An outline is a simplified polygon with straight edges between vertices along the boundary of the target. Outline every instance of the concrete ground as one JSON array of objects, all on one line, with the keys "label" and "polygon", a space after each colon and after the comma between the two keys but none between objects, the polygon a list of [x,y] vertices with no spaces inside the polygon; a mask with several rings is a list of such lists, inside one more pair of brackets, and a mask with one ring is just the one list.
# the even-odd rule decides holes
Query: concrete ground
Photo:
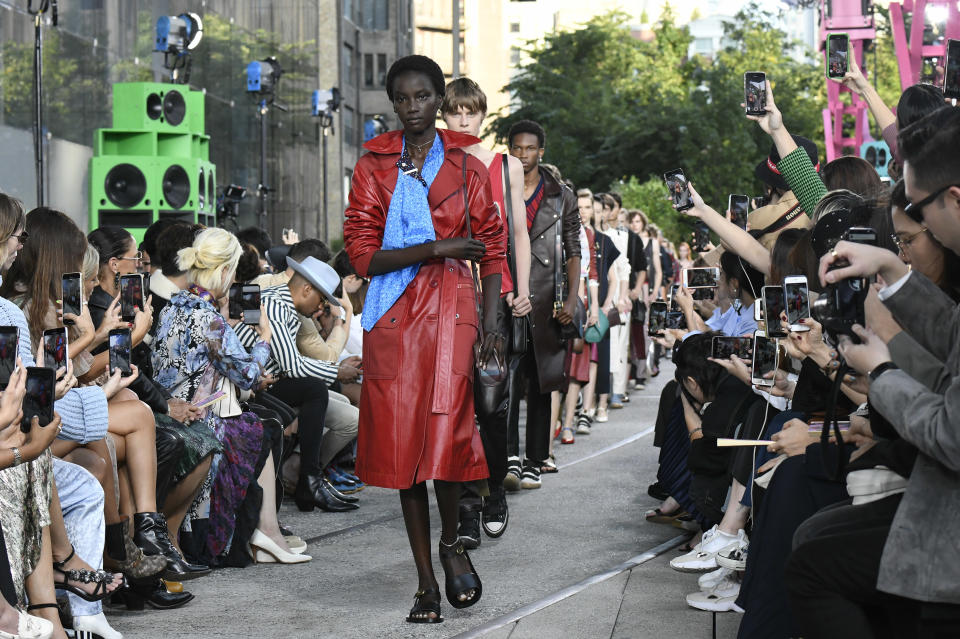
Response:
[{"label": "concrete ground", "polygon": [[[695,576],[674,572],[667,564],[684,538],[678,529],[644,522],[643,513],[658,504],[645,493],[655,476],[658,450],[652,447],[652,429],[662,385],[672,377],[673,366],[664,361],[663,372],[642,391],[632,391],[630,403],[571,446],[554,446],[560,473],[544,476],[543,488],[509,495],[510,521],[506,534],[498,540],[485,539],[471,557],[484,585],[482,600],[472,608],[457,611],[443,601],[444,624],[418,625],[404,623],[418,585],[395,492],[371,487],[361,492],[361,509],[347,513],[299,513],[291,502],[282,504],[281,521],[308,541],[312,562],[295,566],[261,565],[240,569],[224,569],[186,585],[197,598],[180,610],[133,612],[111,606],[105,611],[112,625],[126,637],[335,637],[342,639],[377,637],[404,638],[488,637],[492,639],[558,637],[592,638],[711,637],[711,614],[687,608],[684,595],[697,589]],[[718,616],[718,638],[735,637],[739,615],[729,612]],[[434,539],[439,538],[439,519],[433,511]],[[434,562],[442,586],[442,568]]]}]

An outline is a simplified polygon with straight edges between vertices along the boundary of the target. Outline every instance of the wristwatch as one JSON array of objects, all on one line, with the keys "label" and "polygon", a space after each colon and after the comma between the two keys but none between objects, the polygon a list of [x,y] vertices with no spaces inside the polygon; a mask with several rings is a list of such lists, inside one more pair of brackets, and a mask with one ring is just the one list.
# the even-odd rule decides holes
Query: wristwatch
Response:
[{"label": "wristwatch", "polygon": [[341,322],[345,322],[346,318],[346,312],[345,308],[341,306],[340,308],[339,306],[339,318]]},{"label": "wristwatch", "polygon": [[889,370],[900,369],[897,365],[890,361],[882,363],[869,372],[869,378],[872,383],[876,381],[883,373]]},{"label": "wristwatch", "polygon": [[13,447],[10,449],[13,455],[13,466],[20,466],[23,462],[22,458],[21,453],[18,447]]}]

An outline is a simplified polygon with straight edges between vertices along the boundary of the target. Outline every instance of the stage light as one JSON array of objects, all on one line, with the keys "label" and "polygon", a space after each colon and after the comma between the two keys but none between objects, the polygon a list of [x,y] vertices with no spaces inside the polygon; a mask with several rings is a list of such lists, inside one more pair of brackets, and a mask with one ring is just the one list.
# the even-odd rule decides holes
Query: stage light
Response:
[{"label": "stage light", "polygon": [[261,61],[252,61],[247,66],[247,92],[263,94],[271,94],[275,93],[277,85],[283,73],[281,66],[275,57],[271,56]]},{"label": "stage light", "polygon": [[315,118],[325,114],[331,114],[337,112],[342,101],[342,95],[337,87],[327,90],[314,90],[312,94],[311,109],[312,114]]},{"label": "stage light", "polygon": [[156,41],[156,51],[177,55],[181,55],[196,48],[199,44],[202,38],[203,27],[201,18],[195,13],[183,13],[177,16],[162,16],[157,20],[156,29],[157,36]]}]

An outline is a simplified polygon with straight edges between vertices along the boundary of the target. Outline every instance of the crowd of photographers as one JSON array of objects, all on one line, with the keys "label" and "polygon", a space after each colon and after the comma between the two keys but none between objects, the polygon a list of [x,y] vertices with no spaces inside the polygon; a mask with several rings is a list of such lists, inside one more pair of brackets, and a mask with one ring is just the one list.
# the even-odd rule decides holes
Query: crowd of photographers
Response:
[{"label": "crowd of photographers", "polygon": [[690,183],[690,207],[674,206],[709,227],[720,240],[720,249],[700,254],[698,266],[720,265],[715,301],[704,304],[681,286],[669,301],[683,313],[686,327],[665,329],[655,341],[672,350],[676,378],[663,389],[656,425],[660,467],[649,493],[663,502],[646,520],[697,532],[686,553],[670,561],[673,570],[699,574],[697,591],[687,596],[688,605],[701,610],[742,612],[738,637],[949,637],[960,628],[960,583],[952,535],[959,485],[956,424],[958,357],[960,217],[960,111],[946,103],[940,90],[927,84],[908,87],[893,115],[852,62],[842,82],[865,97],[891,148],[890,183],[882,181],[870,163],[855,157],[842,157],[821,167],[812,142],[789,134],[768,87],[764,114],[750,116],[775,142],[754,173],[766,186],[766,205],[751,212],[746,230],[706,204]]}]

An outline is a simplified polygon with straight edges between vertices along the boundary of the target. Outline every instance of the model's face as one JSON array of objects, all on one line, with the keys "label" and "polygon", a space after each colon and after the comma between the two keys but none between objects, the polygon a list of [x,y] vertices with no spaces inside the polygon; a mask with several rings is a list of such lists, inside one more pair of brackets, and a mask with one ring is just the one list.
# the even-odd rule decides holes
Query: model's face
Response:
[{"label": "model's face", "polygon": [[615,226],[617,225],[620,211],[619,207],[610,207],[605,205],[603,208],[604,215],[606,220],[608,224]]},{"label": "model's face", "polygon": [[526,175],[538,169],[544,150],[539,144],[537,136],[531,133],[519,133],[514,135],[510,148],[510,154],[520,160]]},{"label": "model's face", "polygon": [[690,248],[686,245],[680,245],[677,250],[678,250],[678,257],[681,259],[688,259],[690,254]]},{"label": "model's face", "polygon": [[643,233],[644,229],[643,223],[642,219],[638,216],[636,216],[630,221],[629,226],[631,231],[639,235]]},{"label": "model's face", "polygon": [[406,134],[416,135],[424,133],[435,126],[436,117],[442,98],[435,90],[429,77],[423,73],[410,71],[397,76],[394,80],[393,93],[393,108],[399,119]]},{"label": "model's face", "polygon": [[[925,205],[921,212],[923,223],[937,240],[947,248],[960,254],[960,187],[952,186],[933,201]],[[905,162],[903,167],[906,196],[910,202],[916,203],[931,195],[932,191],[921,188],[917,183],[917,176],[910,162]]]},{"label": "model's face", "polygon": [[448,129],[479,137],[480,131],[485,114],[481,112],[471,111],[465,107],[461,106],[456,113],[449,112],[442,115]]},{"label": "model's face", "polygon": [[578,207],[582,224],[585,226],[591,226],[591,218],[593,214],[593,201],[591,197],[580,197],[578,200]]}]

